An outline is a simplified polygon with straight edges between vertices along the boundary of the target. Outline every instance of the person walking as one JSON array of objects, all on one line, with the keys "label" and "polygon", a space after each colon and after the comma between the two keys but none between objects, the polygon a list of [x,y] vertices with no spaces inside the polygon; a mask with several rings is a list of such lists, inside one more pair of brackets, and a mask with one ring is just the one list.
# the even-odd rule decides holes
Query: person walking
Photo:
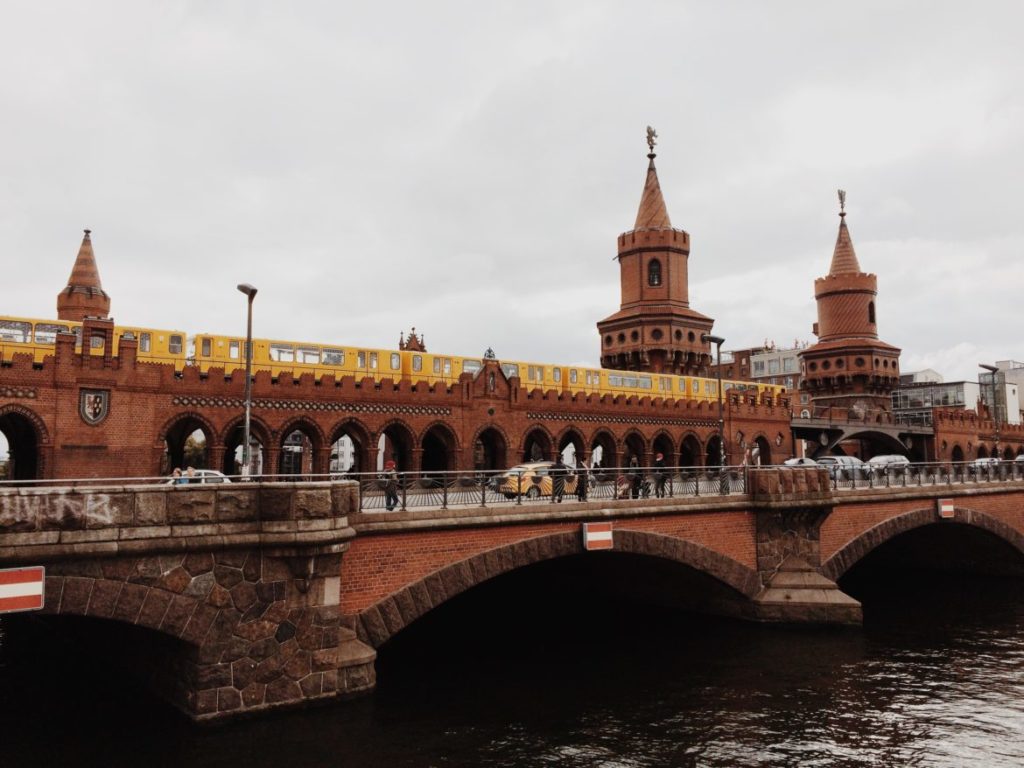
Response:
[{"label": "person walking", "polygon": [[383,477],[386,509],[391,512],[398,504],[398,479],[396,469],[396,463],[392,460],[385,461]]},{"label": "person walking", "polygon": [[667,476],[663,453],[659,452],[656,455],[654,464],[655,470],[655,494],[657,498],[663,498],[665,495],[665,487]]},{"label": "person walking", "polygon": [[629,480],[630,488],[630,496],[635,499],[639,498],[641,489],[642,477],[639,467],[639,461],[634,453],[629,460],[627,476]]},{"label": "person walking", "polygon": [[577,457],[576,470],[576,493],[578,501],[583,502],[587,501],[588,483],[588,473],[586,464],[581,458]]},{"label": "person walking", "polygon": [[551,469],[552,482],[554,502],[561,503],[563,499],[565,480],[567,469],[563,461],[561,453],[556,456],[555,462]]}]

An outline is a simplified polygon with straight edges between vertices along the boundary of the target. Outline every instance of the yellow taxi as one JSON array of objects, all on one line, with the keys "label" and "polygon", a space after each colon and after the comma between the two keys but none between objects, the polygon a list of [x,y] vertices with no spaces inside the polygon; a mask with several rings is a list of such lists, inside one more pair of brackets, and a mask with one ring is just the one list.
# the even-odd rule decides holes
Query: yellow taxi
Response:
[{"label": "yellow taxi", "polygon": [[[531,499],[552,495],[553,483],[551,472],[555,462],[541,461],[520,464],[510,468],[494,479],[494,489],[509,499],[513,499],[519,494]],[[564,467],[564,484],[563,491],[566,496],[575,494],[577,478],[575,472],[568,467]]]}]

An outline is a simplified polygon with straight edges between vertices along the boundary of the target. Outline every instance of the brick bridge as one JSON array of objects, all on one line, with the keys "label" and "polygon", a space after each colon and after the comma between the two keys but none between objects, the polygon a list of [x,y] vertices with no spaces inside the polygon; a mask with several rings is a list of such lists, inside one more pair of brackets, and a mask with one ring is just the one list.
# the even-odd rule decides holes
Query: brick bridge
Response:
[{"label": "brick bridge", "polygon": [[[360,512],[355,483],[271,483],[210,487],[143,486],[0,489],[0,565],[44,564],[47,568],[45,613],[69,617],[91,617],[126,626],[127,647],[145,647],[150,666],[142,670],[155,690],[195,719],[210,719],[369,691],[375,686],[375,650],[425,613],[478,584],[542,561],[571,557],[670,563],[681,573],[699,574],[700,594],[692,595],[689,606],[757,621],[859,624],[862,608],[835,583],[867,553],[901,534],[924,527],[980,530],[1024,556],[1024,481],[835,490],[823,469],[754,470],[748,495],[635,500],[442,511]],[[613,552],[584,552],[581,523],[611,520],[614,532]],[[61,622],[86,636],[97,623]],[[938,499],[951,499],[952,512],[940,514]],[[661,582],[660,597],[673,597]]]}]

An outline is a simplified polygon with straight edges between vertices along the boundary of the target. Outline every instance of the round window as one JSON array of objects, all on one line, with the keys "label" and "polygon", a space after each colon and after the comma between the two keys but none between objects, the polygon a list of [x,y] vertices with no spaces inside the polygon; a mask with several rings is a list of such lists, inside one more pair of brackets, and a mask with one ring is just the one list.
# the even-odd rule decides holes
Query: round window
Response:
[{"label": "round window", "polygon": [[654,340],[660,340],[663,336],[662,330],[658,329],[653,329],[651,332],[651,338]]},{"label": "round window", "polygon": [[611,345],[613,340],[611,335],[609,334],[610,335],[606,335],[604,339],[605,345]]},{"label": "round window", "polygon": [[624,343],[626,339],[625,338],[625,334],[623,333],[619,333],[618,335],[618,339],[619,343]]},{"label": "round window", "polygon": [[630,333],[631,340],[635,342],[639,340],[639,333],[635,330]]}]

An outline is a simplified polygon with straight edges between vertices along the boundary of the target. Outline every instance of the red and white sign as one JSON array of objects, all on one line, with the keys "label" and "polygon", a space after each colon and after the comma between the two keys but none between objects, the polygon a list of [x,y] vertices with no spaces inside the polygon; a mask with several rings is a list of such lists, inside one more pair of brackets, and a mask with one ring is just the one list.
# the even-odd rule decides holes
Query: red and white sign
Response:
[{"label": "red and white sign", "polygon": [[954,501],[951,499],[938,499],[937,502],[939,517],[945,519],[950,519],[954,518]]},{"label": "red and white sign", "polygon": [[30,567],[0,570],[0,614],[6,613],[41,609],[44,605],[44,594],[45,572],[44,566]]},{"label": "red and white sign", "polygon": [[612,522],[603,522],[599,523],[582,523],[583,543],[586,550],[604,550],[613,548]]}]

